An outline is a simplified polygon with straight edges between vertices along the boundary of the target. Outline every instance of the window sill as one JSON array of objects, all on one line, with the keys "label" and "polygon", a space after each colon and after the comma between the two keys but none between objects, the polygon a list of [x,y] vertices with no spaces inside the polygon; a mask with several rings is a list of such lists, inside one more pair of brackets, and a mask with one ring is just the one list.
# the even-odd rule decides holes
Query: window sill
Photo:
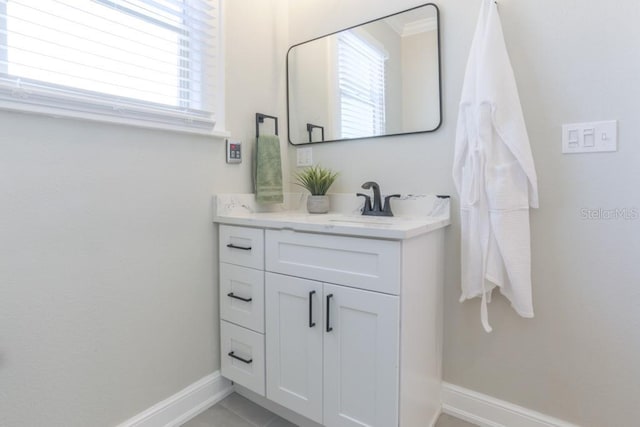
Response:
[{"label": "window sill", "polygon": [[136,116],[131,117],[132,112],[110,107],[100,106],[100,111],[92,112],[91,109],[96,107],[96,104],[77,102],[68,102],[62,99],[52,101],[44,104],[39,100],[31,103],[29,99],[14,99],[0,96],[0,110],[5,110],[46,116],[56,118],[69,118],[136,127],[141,128],[159,130],[216,137],[221,139],[231,137],[227,130],[215,129],[215,124],[212,120],[204,119],[196,121],[173,114],[162,115],[156,114],[147,114],[143,111],[135,111]]}]

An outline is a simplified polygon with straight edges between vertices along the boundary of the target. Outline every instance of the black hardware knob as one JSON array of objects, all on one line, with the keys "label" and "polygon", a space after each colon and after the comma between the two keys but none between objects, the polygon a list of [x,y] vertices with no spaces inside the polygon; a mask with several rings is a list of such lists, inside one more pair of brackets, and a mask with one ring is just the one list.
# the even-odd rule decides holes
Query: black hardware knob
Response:
[{"label": "black hardware knob", "polygon": [[383,212],[385,216],[393,216],[391,209],[390,199],[393,198],[398,198],[402,196],[399,194],[394,194],[392,195],[386,196],[384,200],[384,207]]},{"label": "black hardware knob", "polygon": [[360,197],[364,197],[365,199],[363,208],[362,212],[371,212],[372,209],[371,200],[370,196],[362,193],[357,193],[357,196]]}]

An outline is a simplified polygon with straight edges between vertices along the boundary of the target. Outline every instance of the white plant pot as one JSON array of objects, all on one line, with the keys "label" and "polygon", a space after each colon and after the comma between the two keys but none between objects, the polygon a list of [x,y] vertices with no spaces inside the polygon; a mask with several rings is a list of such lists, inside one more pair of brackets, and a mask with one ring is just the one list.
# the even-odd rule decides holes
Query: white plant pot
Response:
[{"label": "white plant pot", "polygon": [[328,212],[330,206],[329,201],[329,197],[326,195],[319,196],[309,195],[307,199],[307,209],[309,213],[314,214],[323,214]]}]

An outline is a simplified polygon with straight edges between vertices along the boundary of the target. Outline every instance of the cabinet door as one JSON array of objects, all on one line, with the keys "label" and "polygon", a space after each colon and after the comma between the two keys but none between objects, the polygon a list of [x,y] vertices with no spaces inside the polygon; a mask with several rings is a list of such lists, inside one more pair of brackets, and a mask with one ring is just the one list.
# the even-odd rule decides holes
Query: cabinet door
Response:
[{"label": "cabinet door", "polygon": [[381,427],[390,427],[398,425],[399,351],[399,297],[333,285],[324,284],[324,297],[326,308],[324,347],[324,424],[329,427],[360,427],[364,426]]},{"label": "cabinet door", "polygon": [[271,273],[266,273],[265,280],[266,328],[267,398],[276,402],[317,422],[322,423],[322,324],[322,283]]}]

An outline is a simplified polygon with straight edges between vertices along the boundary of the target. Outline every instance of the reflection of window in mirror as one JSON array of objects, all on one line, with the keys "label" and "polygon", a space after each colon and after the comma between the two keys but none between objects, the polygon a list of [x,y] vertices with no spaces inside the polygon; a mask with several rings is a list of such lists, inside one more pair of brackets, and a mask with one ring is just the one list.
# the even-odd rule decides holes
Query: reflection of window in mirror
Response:
[{"label": "reflection of window in mirror", "polygon": [[349,30],[339,34],[337,40],[337,82],[338,97],[336,130],[339,138],[354,138],[385,134],[385,61],[388,56],[382,45],[364,31]]}]

